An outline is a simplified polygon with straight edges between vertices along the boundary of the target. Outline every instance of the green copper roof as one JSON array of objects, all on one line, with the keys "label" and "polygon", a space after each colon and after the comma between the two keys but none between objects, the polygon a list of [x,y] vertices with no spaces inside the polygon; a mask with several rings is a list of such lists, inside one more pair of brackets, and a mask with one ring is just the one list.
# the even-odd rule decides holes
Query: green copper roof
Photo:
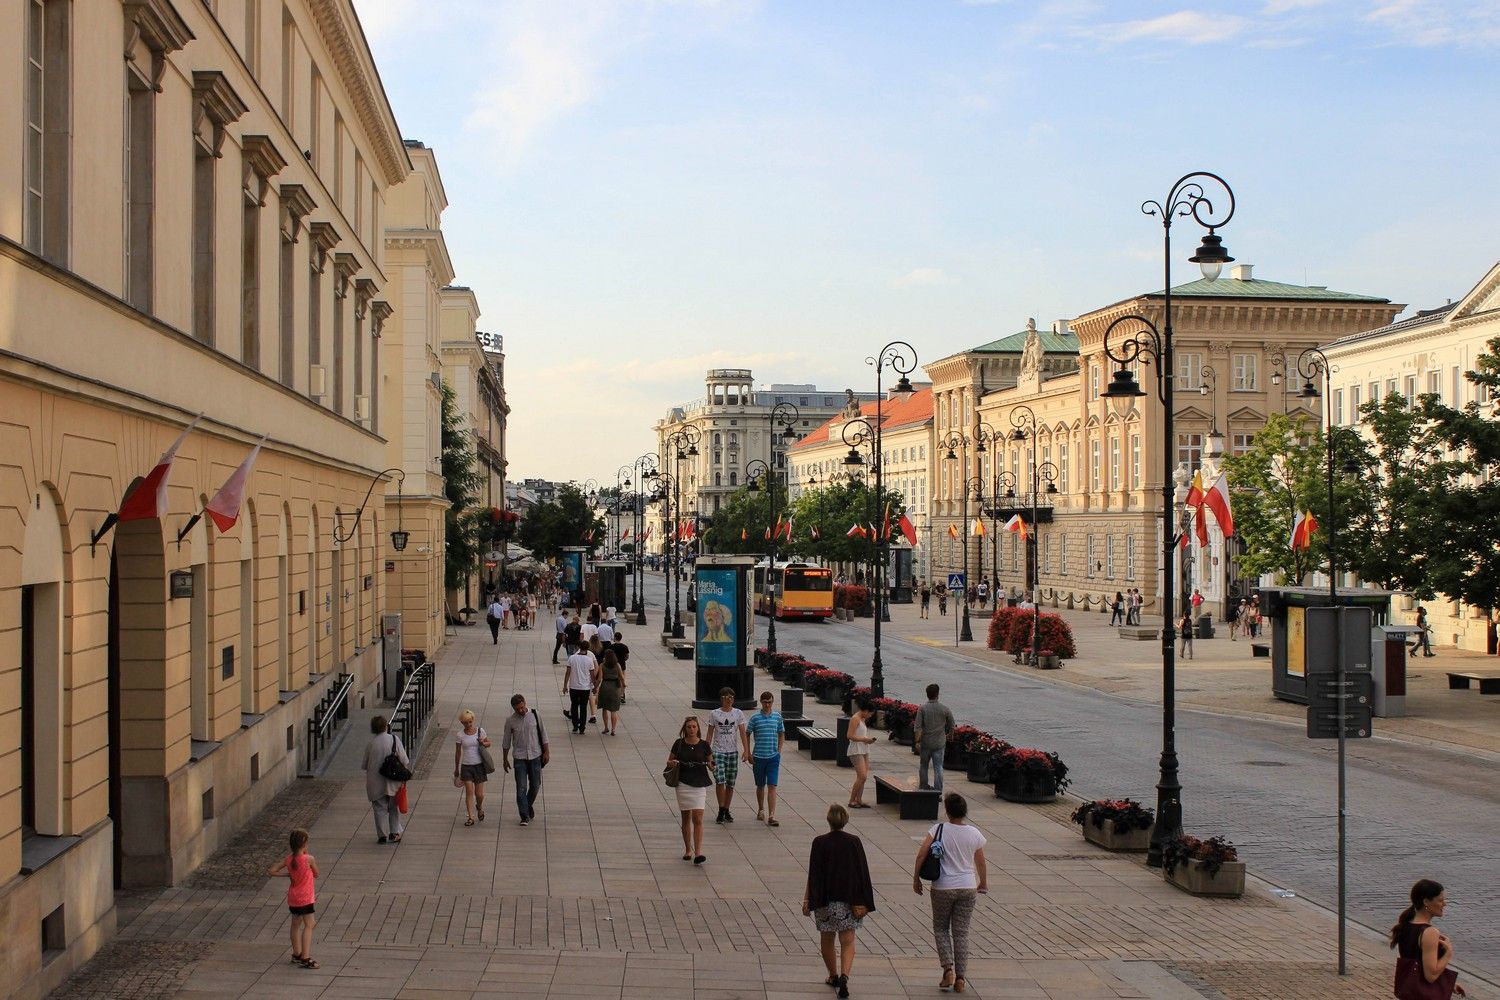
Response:
[{"label": "green copper roof", "polygon": [[[1172,290],[1174,296],[1212,298],[1242,298],[1379,303],[1389,303],[1387,298],[1335,291],[1323,286],[1307,286],[1252,278],[1242,279],[1223,276],[1212,282],[1202,279],[1176,286]],[[1161,297],[1162,291],[1151,292],[1149,297]]]},{"label": "green copper roof", "polygon": [[[1079,341],[1076,335],[1070,332],[1058,334],[1051,330],[1037,330],[1044,353],[1069,354],[1079,354]],[[1028,336],[1028,329],[973,348],[969,353],[1022,353]]]}]

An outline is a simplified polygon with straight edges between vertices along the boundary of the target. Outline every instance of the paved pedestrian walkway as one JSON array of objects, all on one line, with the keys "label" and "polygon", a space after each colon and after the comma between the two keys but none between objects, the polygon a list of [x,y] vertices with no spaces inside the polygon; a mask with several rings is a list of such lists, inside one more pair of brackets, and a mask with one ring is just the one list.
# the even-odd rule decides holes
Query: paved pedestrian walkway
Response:
[{"label": "paved pedestrian walkway", "polygon": [[[1056,610],[1072,625],[1079,654],[1057,671],[1043,671],[1012,663],[1012,656],[985,648],[992,607],[971,612],[972,642],[956,644],[955,632],[959,614],[950,602],[948,617],[940,616],[934,601],[928,619],[920,619],[918,605],[892,605],[888,634],[920,644],[945,647],[997,668],[1025,674],[1050,683],[1070,684],[1159,704],[1161,696],[1161,641],[1126,639],[1108,624],[1109,614],[1082,610]],[[1451,670],[1500,671],[1500,658],[1447,647],[1435,647],[1435,657],[1408,660],[1408,688],[1405,717],[1376,719],[1376,735],[1419,744],[1500,757],[1500,698],[1481,696],[1477,690],[1449,690],[1446,673]],[[1234,715],[1302,721],[1306,707],[1277,699],[1271,693],[1271,660],[1253,656],[1249,638],[1230,639],[1227,624],[1215,623],[1216,638],[1195,640],[1192,659],[1177,657],[1177,704]],[[1160,618],[1144,617],[1143,627],[1160,630]],[[869,629],[872,619],[855,619],[850,625]],[[1254,642],[1269,642],[1267,633]]]},{"label": "paved pedestrian walkway", "polygon": [[[401,845],[378,845],[359,777],[325,797],[329,777],[311,784],[318,807],[309,845],[321,869],[314,953],[323,966],[314,972],[290,965],[283,881],[238,877],[184,885],[122,906],[120,939],[59,993],[71,997],[410,997],[773,998],[829,996],[811,922],[799,914],[808,850],[829,803],[846,801],[851,772],[789,750],[782,769],[780,828],[757,824],[746,770],[734,825],[707,824],[704,867],[683,863],[673,795],[659,780],[667,749],[689,707],[693,666],[666,655],[653,628],[626,627],[630,686],[618,737],[571,735],[563,718],[561,669],[550,664],[551,632],[504,633],[497,649],[482,628],[464,629],[438,657],[438,730],[418,756],[409,829]],[[1389,994],[1389,952],[1373,936],[1358,930],[1351,937],[1352,977],[1334,975],[1334,922],[1327,912],[1254,883],[1241,901],[1203,901],[1177,891],[1135,859],[1089,847],[1066,821],[1067,803],[1040,807],[1006,804],[950,771],[950,786],[971,796],[971,818],[989,835],[990,895],[982,897],[973,924],[972,996],[1033,998],[1370,997]],[[850,988],[855,997],[938,997],[926,899],[911,894],[909,871],[926,823],[900,821],[884,807],[857,813],[850,828],[864,839],[877,892],[877,911],[867,920]],[[461,794],[451,783],[452,719],[468,707],[496,734],[516,690],[542,712],[553,749],[535,824],[520,828],[510,781],[497,771],[489,785],[484,823],[465,828]],[[872,748],[872,772],[910,774],[916,761],[907,749],[883,741]],[[260,843],[236,842],[242,852],[278,856],[285,831],[263,828]],[[819,722],[832,724],[834,709],[810,705]],[[285,794],[309,801],[297,785]]]}]

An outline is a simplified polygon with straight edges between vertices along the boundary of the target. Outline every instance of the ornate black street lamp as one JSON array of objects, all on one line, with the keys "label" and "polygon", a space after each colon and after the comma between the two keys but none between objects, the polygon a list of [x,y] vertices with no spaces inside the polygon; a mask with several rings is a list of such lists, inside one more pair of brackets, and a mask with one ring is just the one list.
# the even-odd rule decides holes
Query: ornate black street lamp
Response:
[{"label": "ornate black street lamp", "polygon": [[633,497],[632,507],[634,516],[632,520],[634,566],[633,570],[634,584],[634,604],[632,610],[635,616],[634,621],[637,626],[645,626],[647,622],[644,609],[644,542],[642,536],[645,529],[645,505],[651,501],[646,492],[647,485],[656,479],[658,461],[655,453],[647,453],[639,457],[634,464],[638,489]]},{"label": "ornate black street lamp", "polygon": [[[841,429],[841,439],[851,447],[843,461],[845,471],[828,476],[831,483],[843,478],[848,481],[852,489],[856,483],[861,483],[861,470],[868,464],[875,484],[874,497],[865,485],[866,519],[874,531],[869,541],[871,546],[870,592],[874,601],[873,655],[871,669],[871,689],[873,697],[883,697],[883,663],[881,649],[881,618],[879,611],[880,562],[883,554],[881,539],[883,528],[875,525],[882,481],[881,462],[876,427],[863,417],[858,417],[845,422]],[[859,451],[862,446],[870,453],[868,461]]]},{"label": "ornate black street lamp", "polygon": [[[968,449],[971,442],[966,433],[955,430],[950,432],[938,442],[938,447],[948,449],[943,458],[947,461],[960,461],[957,450],[962,450],[963,454],[959,480],[962,493],[961,537],[964,590],[958,597],[961,608],[961,624],[959,640],[963,642],[973,641],[967,596],[967,589],[969,581],[969,543],[968,492],[966,475],[968,468]],[[983,452],[986,448],[985,441],[980,439],[975,447],[976,452]]]},{"label": "ornate black street lamp", "polygon": [[1034,610],[1033,619],[1031,653],[1032,665],[1037,664],[1040,648],[1039,528],[1040,498],[1044,492],[1050,496],[1056,493],[1057,467],[1049,461],[1039,462],[1037,453],[1039,428],[1034,409],[1024,404],[1018,404],[1011,410],[1010,421],[1012,428],[1010,439],[1018,443],[1030,440],[1030,516],[1024,555],[1026,563],[1025,586]]},{"label": "ornate black street lamp", "polygon": [[[1161,866],[1163,845],[1181,831],[1181,789],[1175,742],[1175,628],[1170,575],[1176,543],[1172,473],[1176,448],[1174,422],[1174,379],[1176,372],[1173,352],[1171,227],[1175,219],[1189,217],[1207,231],[1190,261],[1198,263],[1206,281],[1216,280],[1225,264],[1232,261],[1215,230],[1231,220],[1235,206],[1233,192],[1220,176],[1202,171],[1189,173],[1174,183],[1164,201],[1147,200],[1140,208],[1144,214],[1160,218],[1163,229],[1164,297],[1161,329],[1141,315],[1121,316],[1110,323],[1104,334],[1104,352],[1118,367],[1105,394],[1117,408],[1128,411],[1134,400],[1146,395],[1128,366],[1139,360],[1154,364],[1157,396],[1163,406],[1161,535],[1163,543],[1161,599],[1162,610],[1163,732],[1156,819],[1147,856],[1148,866]],[[1221,216],[1203,188],[1205,182],[1224,191]],[[1120,326],[1122,342],[1110,340]]]},{"label": "ornate black street lamp", "polygon": [[[352,539],[375,486],[387,476],[393,477],[398,485],[398,502],[397,507],[398,527],[389,534],[393,551],[404,551],[409,541],[409,534],[402,526],[402,486],[404,482],[404,471],[399,468],[389,468],[375,474],[370,482],[366,495],[354,515],[354,520],[347,532],[342,531],[342,514],[336,510],[335,515],[336,522],[333,532],[334,541],[341,544]],[[201,514],[191,519],[178,537],[180,541],[201,516]]]},{"label": "ornate black street lamp", "polygon": [[[675,470],[671,478],[674,493],[672,507],[680,522],[681,513],[680,476],[686,465],[699,455],[697,445],[701,438],[701,432],[691,424],[685,424],[677,430],[666,436],[665,444],[669,454],[675,454],[676,460]],[[673,638],[684,638],[680,612],[681,594],[680,568],[681,555],[680,525],[674,525],[671,535],[671,573],[667,584],[672,590],[671,607],[667,609],[667,624],[663,631],[670,631]]]}]

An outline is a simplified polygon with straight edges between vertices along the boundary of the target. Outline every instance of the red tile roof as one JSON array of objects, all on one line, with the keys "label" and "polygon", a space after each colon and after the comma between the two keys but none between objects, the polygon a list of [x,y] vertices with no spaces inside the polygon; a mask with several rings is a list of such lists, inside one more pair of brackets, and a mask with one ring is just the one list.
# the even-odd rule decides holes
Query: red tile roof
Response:
[{"label": "red tile roof", "polygon": [[[932,387],[924,387],[916,392],[905,402],[888,402],[883,406],[884,414],[882,430],[887,431],[924,422],[933,418],[934,409]],[[814,428],[787,450],[793,452],[826,446],[831,442],[829,431],[842,425],[848,418],[842,412]],[[860,408],[861,416],[870,419],[875,417],[878,403],[871,401],[862,404]]]}]

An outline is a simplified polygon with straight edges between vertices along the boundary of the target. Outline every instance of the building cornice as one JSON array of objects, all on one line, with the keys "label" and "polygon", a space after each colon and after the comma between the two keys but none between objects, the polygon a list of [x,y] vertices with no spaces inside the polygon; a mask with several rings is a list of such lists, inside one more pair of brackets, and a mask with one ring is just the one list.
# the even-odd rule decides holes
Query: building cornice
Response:
[{"label": "building cornice", "polygon": [[388,184],[393,186],[402,182],[411,171],[411,165],[367,43],[350,0],[309,0],[309,7],[321,35],[349,92],[362,128],[369,137]]}]

